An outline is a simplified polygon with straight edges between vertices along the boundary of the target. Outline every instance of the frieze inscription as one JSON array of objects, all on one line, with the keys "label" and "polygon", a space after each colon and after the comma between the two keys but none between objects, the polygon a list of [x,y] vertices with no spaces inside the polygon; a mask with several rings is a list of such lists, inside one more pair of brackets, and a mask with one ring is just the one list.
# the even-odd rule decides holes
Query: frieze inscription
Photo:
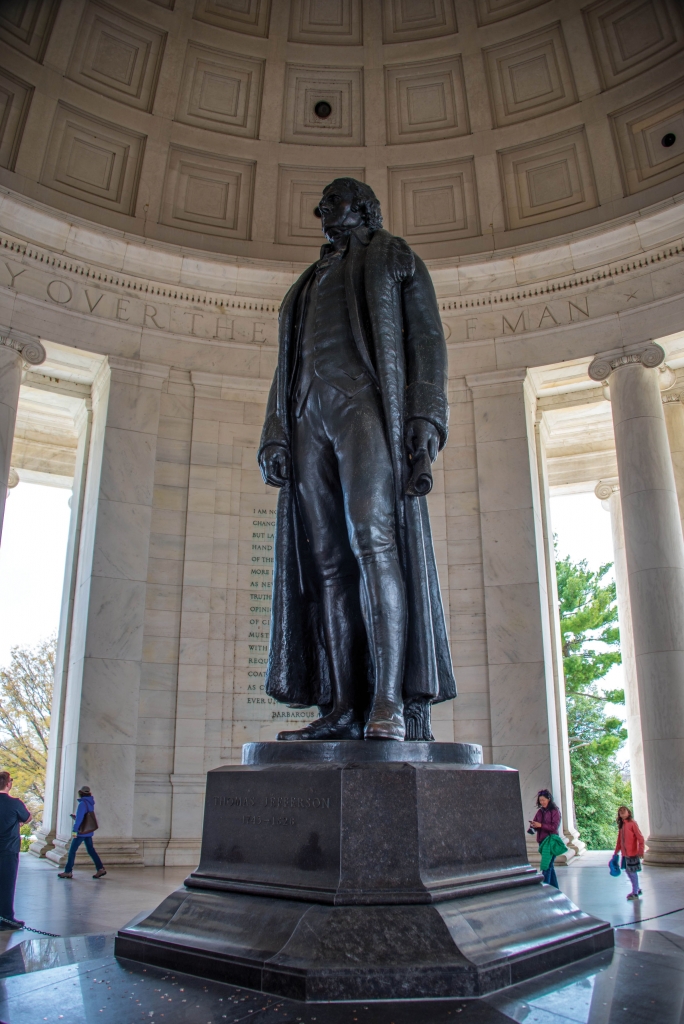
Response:
[{"label": "frieze inscription", "polygon": [[[124,297],[107,288],[94,287],[52,276],[35,267],[22,267],[13,261],[1,260],[0,265],[0,284],[12,289],[73,311],[150,330],[182,335],[213,342],[230,342],[261,345],[275,344],[277,339],[277,325],[274,317],[250,317],[249,312],[233,311],[234,300],[212,301],[208,304],[205,295],[202,309],[184,307],[156,296],[154,302],[128,294]],[[264,309],[264,304],[254,301],[255,312],[259,304]],[[120,287],[127,287],[123,280]]]}]

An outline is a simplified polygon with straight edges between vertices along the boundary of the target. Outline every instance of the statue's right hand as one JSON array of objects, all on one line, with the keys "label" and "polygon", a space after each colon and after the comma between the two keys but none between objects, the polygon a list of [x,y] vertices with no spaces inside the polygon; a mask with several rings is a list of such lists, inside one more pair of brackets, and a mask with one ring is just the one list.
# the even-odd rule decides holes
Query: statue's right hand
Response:
[{"label": "statue's right hand", "polygon": [[271,444],[265,446],[259,457],[259,465],[263,480],[268,485],[279,488],[283,486],[290,476],[290,457],[288,451],[280,445]]}]

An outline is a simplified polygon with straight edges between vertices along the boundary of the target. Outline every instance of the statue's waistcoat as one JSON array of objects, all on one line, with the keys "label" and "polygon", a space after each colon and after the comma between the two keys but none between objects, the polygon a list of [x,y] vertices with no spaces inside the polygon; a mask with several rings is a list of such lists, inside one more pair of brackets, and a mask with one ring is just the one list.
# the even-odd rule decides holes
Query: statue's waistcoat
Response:
[{"label": "statue's waistcoat", "polygon": [[315,375],[350,398],[369,385],[371,381],[360,358],[352,330],[345,291],[345,258],[343,254],[330,254],[319,261],[314,274],[300,299],[298,312],[301,324],[299,362],[293,409],[296,416],[300,414]]}]

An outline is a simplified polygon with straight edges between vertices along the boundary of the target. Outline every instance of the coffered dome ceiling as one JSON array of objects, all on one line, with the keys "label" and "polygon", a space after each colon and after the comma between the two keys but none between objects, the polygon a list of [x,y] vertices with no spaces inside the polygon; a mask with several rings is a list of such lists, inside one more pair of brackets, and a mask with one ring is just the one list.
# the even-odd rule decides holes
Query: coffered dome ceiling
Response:
[{"label": "coffered dome ceiling", "polygon": [[259,259],[305,262],[316,256],[322,235],[313,213],[322,186],[340,173],[368,180],[381,200],[387,228],[403,236],[426,258],[450,258],[530,243],[584,229],[658,203],[684,190],[684,20],[679,0],[411,0],[75,0],[3,0],[0,13],[0,183],[46,205],[124,232],[190,248]]}]

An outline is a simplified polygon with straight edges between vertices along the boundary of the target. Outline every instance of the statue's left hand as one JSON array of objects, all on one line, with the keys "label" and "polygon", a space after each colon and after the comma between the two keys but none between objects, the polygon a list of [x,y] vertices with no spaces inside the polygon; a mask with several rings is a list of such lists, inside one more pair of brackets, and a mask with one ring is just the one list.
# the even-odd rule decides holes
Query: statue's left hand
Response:
[{"label": "statue's left hand", "polygon": [[413,456],[417,455],[419,451],[427,451],[431,462],[435,462],[439,449],[439,433],[436,427],[430,421],[420,418],[413,418],[407,421],[405,428],[405,441],[408,452]]},{"label": "statue's left hand", "polygon": [[259,465],[264,482],[268,485],[279,488],[283,486],[289,478],[290,470],[290,456],[288,451],[279,444],[268,444],[262,450],[259,457]]}]

